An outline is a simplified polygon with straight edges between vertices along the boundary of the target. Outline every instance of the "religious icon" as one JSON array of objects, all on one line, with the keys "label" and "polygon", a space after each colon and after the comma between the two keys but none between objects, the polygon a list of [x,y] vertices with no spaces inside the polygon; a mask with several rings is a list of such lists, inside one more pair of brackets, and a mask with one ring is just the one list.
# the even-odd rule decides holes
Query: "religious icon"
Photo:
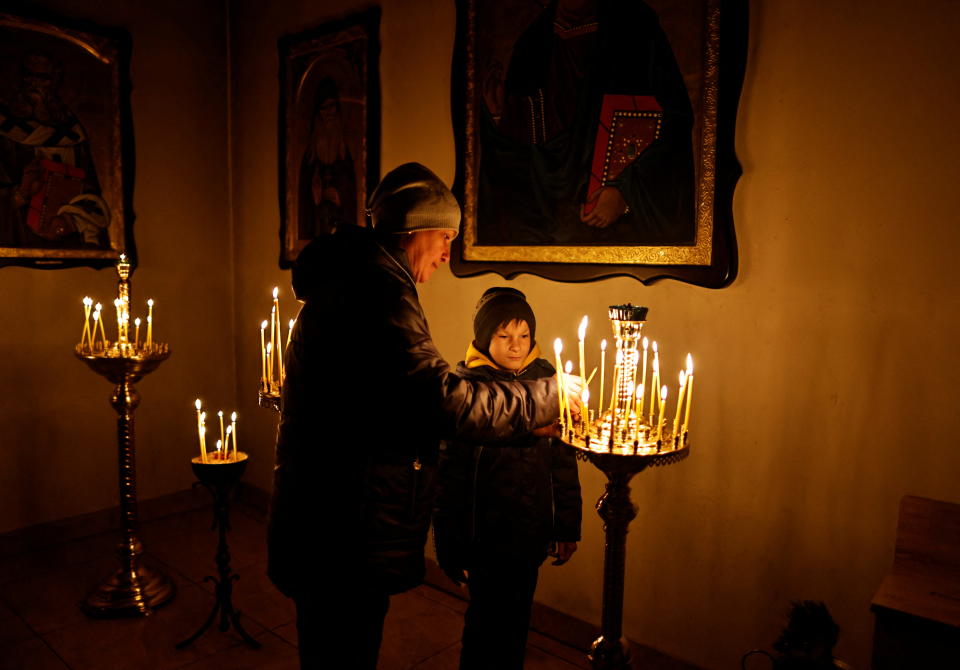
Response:
[{"label": "religious icon", "polygon": [[[643,269],[643,265],[704,266],[713,278],[688,277],[698,283],[728,282],[735,254],[716,258],[717,235],[723,252],[732,248],[732,222],[715,212],[717,168],[722,166],[739,173],[732,150],[717,157],[717,67],[707,67],[718,56],[720,0],[630,0],[491,0],[461,0],[456,63],[463,65],[454,93],[464,100],[462,123],[457,129],[462,162],[457,184],[465,205],[464,235],[452,267],[461,276],[492,270],[508,276],[524,271],[560,279],[585,279],[617,273],[641,277],[683,274],[683,269]],[[741,66],[731,48],[728,69],[733,73]],[[735,178],[720,199],[722,207],[728,206]],[[731,26],[737,25],[737,13],[731,13]]]},{"label": "religious icon", "polygon": [[282,204],[281,267],[288,267],[307,243],[318,235],[330,234],[343,225],[365,225],[365,204],[367,184],[378,180],[379,86],[377,71],[379,10],[375,9],[306,32],[281,38],[281,153],[280,180]]},{"label": "religious icon", "polygon": [[123,35],[108,37],[0,13],[0,258],[2,263],[107,265],[123,251],[132,256],[123,198],[130,184],[123,163],[123,145],[129,140],[127,102],[120,89],[126,66],[126,43]]}]

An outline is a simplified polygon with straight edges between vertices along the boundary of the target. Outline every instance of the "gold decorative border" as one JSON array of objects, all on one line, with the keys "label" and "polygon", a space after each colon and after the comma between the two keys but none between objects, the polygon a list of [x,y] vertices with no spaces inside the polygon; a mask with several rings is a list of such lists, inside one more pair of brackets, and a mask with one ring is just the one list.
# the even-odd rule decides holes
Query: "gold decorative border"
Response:
[{"label": "gold decorative border", "polygon": [[720,31],[720,0],[706,0],[706,20],[703,49],[704,76],[701,90],[702,110],[699,143],[700,162],[697,168],[696,236],[694,245],[686,246],[498,246],[477,244],[477,189],[479,166],[477,123],[476,51],[477,35],[476,0],[467,0],[466,21],[466,99],[465,122],[463,260],[470,261],[600,264],[613,265],[686,265],[709,266],[712,260],[714,196],[715,192]]}]

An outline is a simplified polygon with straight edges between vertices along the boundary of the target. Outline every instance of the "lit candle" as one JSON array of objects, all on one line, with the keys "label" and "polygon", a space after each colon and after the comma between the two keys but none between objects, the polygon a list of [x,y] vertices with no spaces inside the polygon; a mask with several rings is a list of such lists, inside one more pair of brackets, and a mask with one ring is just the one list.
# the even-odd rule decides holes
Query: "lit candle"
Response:
[{"label": "lit candle", "polygon": [[201,448],[206,456],[206,446],[205,439],[206,429],[205,425],[206,411],[200,413],[200,434]]},{"label": "lit candle", "polygon": [[89,341],[92,348],[92,338],[90,332],[90,320],[92,305],[92,299],[88,297],[84,297],[83,300],[85,319],[80,346],[83,347],[85,342]]},{"label": "lit candle", "polygon": [[117,318],[117,323],[118,341],[122,339],[122,316],[121,301],[118,297],[114,302]]},{"label": "lit candle", "polygon": [[[649,341],[647,337],[644,337],[642,341],[642,347],[643,351],[642,360],[642,364],[641,385],[646,388],[647,365],[648,357],[648,351]],[[638,416],[642,411],[644,398],[641,396],[638,402]]]},{"label": "lit candle", "polygon": [[634,397],[635,405],[635,414],[638,427],[642,420],[644,390],[645,388],[643,383],[639,383],[636,388],[636,392]]},{"label": "lit candle", "polygon": [[[649,419],[652,424],[655,413],[655,405],[657,398],[656,388],[659,376],[659,363],[657,358],[655,357],[652,363],[653,372],[652,377],[652,389],[649,410]],[[655,342],[653,346],[657,346]]]},{"label": "lit candle", "polygon": [[139,347],[139,331],[141,323],[141,319],[138,317],[134,320],[135,326],[135,347]]},{"label": "lit candle", "polygon": [[268,350],[268,362],[269,366],[268,379],[272,380],[273,378],[274,361],[273,354],[276,350],[275,337],[277,319],[276,312],[276,304],[272,307],[270,323],[271,335]]},{"label": "lit candle", "polygon": [[220,441],[225,444],[227,444],[225,437],[224,425],[224,421],[223,417],[224,415],[221,409],[218,413],[220,429]]},{"label": "lit candle", "polygon": [[269,388],[272,383],[273,379],[272,375],[273,371],[273,363],[272,342],[268,342],[266,346],[267,366],[267,383]]},{"label": "lit candle", "polygon": [[96,334],[96,330],[98,323],[102,339],[104,349],[107,349],[108,343],[103,324],[102,311],[102,307],[101,303],[96,303],[96,310],[94,313],[94,337]]},{"label": "lit candle", "polygon": [[[572,408],[570,402],[569,390],[565,387],[565,397],[564,401],[567,412],[567,418],[569,430],[573,431],[573,421]],[[564,372],[568,375],[572,374],[573,365],[572,361],[568,360],[564,368]]]},{"label": "lit candle", "polygon": [[232,431],[232,426],[227,425],[226,430],[226,439],[224,443],[225,458],[229,460],[230,458],[230,446]]},{"label": "lit candle", "polygon": [[236,461],[237,455],[237,430],[236,426],[237,416],[238,416],[236,411],[231,413],[231,426],[233,438],[234,454]]},{"label": "lit candle", "polygon": [[[603,339],[601,342],[601,353],[600,376],[600,393],[598,405],[598,412],[603,413],[603,398],[605,374],[605,353],[607,346],[607,340]],[[599,417],[602,422],[602,416]]]},{"label": "lit candle", "polygon": [[585,314],[579,326],[578,331],[579,354],[579,358],[581,382],[582,387],[586,388],[585,362],[584,364],[584,342],[586,330],[588,323],[588,318]]},{"label": "lit candle", "polygon": [[217,440],[216,447],[216,455],[215,460],[222,460],[222,452],[223,440]]},{"label": "lit candle", "polygon": [[678,398],[674,421],[672,428],[674,437],[678,436],[678,432],[680,425],[680,418],[683,405],[686,386],[686,372],[682,370],[679,374],[679,385]]},{"label": "lit candle", "polygon": [[652,390],[656,395],[656,391],[660,386],[660,369],[658,347],[658,343],[654,341],[652,342],[653,360],[655,365],[654,370],[655,377],[652,381]]},{"label": "lit candle", "polygon": [[668,390],[666,384],[661,387],[660,399],[658,429],[659,436],[662,440],[665,415],[664,409],[665,407]]},{"label": "lit candle", "polygon": [[558,406],[561,423],[564,423],[565,419],[564,397],[565,387],[562,369],[561,356],[563,346],[560,338],[556,338],[554,343],[555,361],[555,365],[557,374],[558,386]]},{"label": "lit candle", "polygon": [[[278,287],[275,286],[272,292],[273,299],[273,303],[271,319],[271,342],[274,344],[272,348],[275,353],[278,351],[276,342],[280,338],[279,311],[278,295],[279,291]],[[276,339],[274,339],[274,326],[276,329]]]},{"label": "lit candle", "polygon": [[148,347],[151,347],[153,342],[152,329],[152,312],[154,303],[153,299],[148,299],[147,302],[148,307],[147,326],[147,333],[145,345]]},{"label": "lit candle", "polygon": [[289,346],[291,340],[293,327],[294,327],[295,321],[294,319],[290,319],[288,323],[288,330],[287,345]]},{"label": "lit candle", "polygon": [[195,400],[195,406],[197,414],[197,418],[198,438],[200,443],[201,457],[201,462],[207,463],[207,459],[204,442],[203,433],[203,426],[201,410],[202,404],[199,398]]},{"label": "lit candle", "polygon": [[589,415],[589,401],[590,395],[588,387],[584,389],[581,396],[582,407],[581,408],[581,423],[584,428],[584,433],[589,435],[589,425],[588,421]]},{"label": "lit candle", "polygon": [[265,330],[268,322],[265,320],[261,322],[260,330],[262,365],[262,377],[261,381],[262,385],[266,385],[267,381],[267,376],[266,372],[267,368],[267,361],[265,341]]},{"label": "lit candle", "polygon": [[693,363],[691,354],[688,353],[687,360],[686,381],[687,385],[686,398],[686,406],[682,431],[685,435],[688,430],[690,415],[690,408],[692,401],[693,379]]}]

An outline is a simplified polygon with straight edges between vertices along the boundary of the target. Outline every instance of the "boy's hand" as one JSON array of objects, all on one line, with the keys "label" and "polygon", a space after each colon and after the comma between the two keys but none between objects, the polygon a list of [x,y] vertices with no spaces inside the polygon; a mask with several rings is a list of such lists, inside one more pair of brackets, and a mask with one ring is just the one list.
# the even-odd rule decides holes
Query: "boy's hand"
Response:
[{"label": "boy's hand", "polygon": [[581,385],[582,381],[581,376],[564,373],[564,382],[567,393],[567,397],[570,402],[570,411],[575,417],[579,417],[581,410]]},{"label": "boy's hand", "polygon": [[556,558],[551,564],[557,566],[564,564],[570,559],[577,548],[577,542],[555,542],[551,544],[548,555]]}]

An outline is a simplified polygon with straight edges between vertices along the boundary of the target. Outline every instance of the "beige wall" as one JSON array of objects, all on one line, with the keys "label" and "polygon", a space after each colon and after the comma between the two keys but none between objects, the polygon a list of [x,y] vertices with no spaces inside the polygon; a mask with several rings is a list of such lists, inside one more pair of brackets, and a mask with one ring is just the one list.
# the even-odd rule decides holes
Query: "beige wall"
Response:
[{"label": "beige wall", "polygon": [[[861,668],[867,665],[871,635],[870,597],[891,561],[898,500],[907,493],[960,501],[957,413],[951,405],[958,380],[956,270],[951,258],[960,242],[953,199],[960,106],[955,90],[958,56],[952,34],[960,15],[957,3],[838,2],[752,2],[749,61],[736,142],[745,173],[736,193],[735,214],[741,260],[740,276],[728,290],[712,291],[668,281],[647,287],[626,278],[573,286],[525,276],[509,282],[493,276],[463,280],[442,272],[420,291],[436,340],[449,361],[463,356],[474,302],[485,287],[508,283],[526,292],[537,312],[541,342],[560,335],[572,342],[582,313],[601,325],[606,304],[628,300],[651,306],[649,332],[661,340],[672,369],[691,350],[698,359],[694,452],[684,464],[643,473],[635,479],[634,497],[640,512],[629,536],[625,632],[635,639],[711,668],[733,667],[744,650],[774,641],[790,599],[825,599],[843,630],[838,652]],[[254,327],[267,305],[269,287],[287,277],[276,269],[276,38],[364,6],[344,0],[319,10],[310,2],[285,2],[266,10],[254,2],[237,2],[234,12],[236,183],[238,240],[238,314],[248,333],[239,339],[240,400],[251,404],[257,363]],[[451,2],[382,3],[383,170],[412,159],[423,161],[451,182],[456,167],[449,112],[450,57],[455,17]],[[592,621],[599,620],[601,527],[591,506],[602,492],[602,479],[592,467],[581,467],[585,506],[584,542],[568,567],[543,569],[538,599]],[[252,475],[266,487],[272,421],[256,428],[263,459]]]},{"label": "beige wall", "polygon": [[[898,499],[908,493],[960,502],[959,416],[952,405],[960,371],[956,342],[959,295],[952,255],[960,242],[955,216],[958,56],[954,38],[960,5],[945,0],[914,3],[752,2],[749,64],[738,125],[737,149],[745,171],[734,202],[742,271],[732,287],[716,292],[665,281],[648,288],[625,278],[572,286],[525,276],[507,283],[496,275],[460,281],[443,270],[420,292],[437,342],[450,361],[458,360],[467,342],[473,305],[484,287],[508,283],[525,291],[538,314],[539,339],[572,338],[582,313],[600,325],[606,304],[628,300],[651,306],[649,330],[676,366],[687,350],[695,353],[698,365],[694,453],[681,464],[640,474],[633,484],[640,514],[629,535],[625,633],[637,640],[710,668],[734,667],[743,650],[772,643],[790,599],[824,599],[843,629],[838,653],[859,667],[867,667],[872,623],[868,602],[892,558]],[[189,403],[198,392],[238,404],[243,420],[241,443],[253,456],[248,479],[268,489],[276,416],[256,407],[257,325],[268,311],[271,286],[282,286],[285,314],[291,311],[288,274],[277,269],[277,37],[368,6],[356,1],[258,3],[247,0],[231,3],[234,267],[230,267],[221,13],[155,3],[155,11],[116,1],[107,8],[71,13],[130,28],[134,38],[134,112],[137,136],[137,234],[143,267],[135,281],[136,294],[155,296],[175,356],[140,387],[145,399],[138,415],[141,492],[144,497],[187,487],[184,453],[191,443]],[[41,272],[0,269],[2,375],[11,393],[0,407],[0,438],[13,466],[0,473],[0,530],[108,506],[115,500],[112,412],[105,401],[110,388],[70,358],[81,294],[110,295],[113,277],[88,270]],[[449,104],[453,2],[384,0],[382,21],[383,169],[417,159],[451,182],[455,168]],[[538,599],[588,620],[599,620],[601,528],[591,505],[602,492],[602,479],[590,466],[581,467],[586,517],[582,547],[568,567],[543,569]],[[236,327],[229,337],[231,291],[235,291]]]},{"label": "beige wall", "polygon": [[[226,47],[223,11],[219,4],[172,1],[145,6],[120,0],[91,4],[53,0],[39,4],[62,14],[128,30],[132,36],[132,112],[136,138],[135,235],[141,263],[132,283],[135,304],[154,297],[158,339],[171,343],[172,357],[138,386],[143,401],[136,415],[139,492],[142,499],[188,488],[193,479],[188,460],[194,447],[190,405],[198,394],[225,407],[233,406],[236,394],[231,326],[230,241],[227,214],[225,67]],[[0,377],[5,391],[0,407],[0,447],[5,465],[0,470],[0,532],[117,505],[116,415],[108,403],[112,386],[74,358],[72,351],[82,329],[81,297],[89,294],[109,305],[117,294],[114,270],[77,269],[46,271],[4,267],[0,271]]]}]

